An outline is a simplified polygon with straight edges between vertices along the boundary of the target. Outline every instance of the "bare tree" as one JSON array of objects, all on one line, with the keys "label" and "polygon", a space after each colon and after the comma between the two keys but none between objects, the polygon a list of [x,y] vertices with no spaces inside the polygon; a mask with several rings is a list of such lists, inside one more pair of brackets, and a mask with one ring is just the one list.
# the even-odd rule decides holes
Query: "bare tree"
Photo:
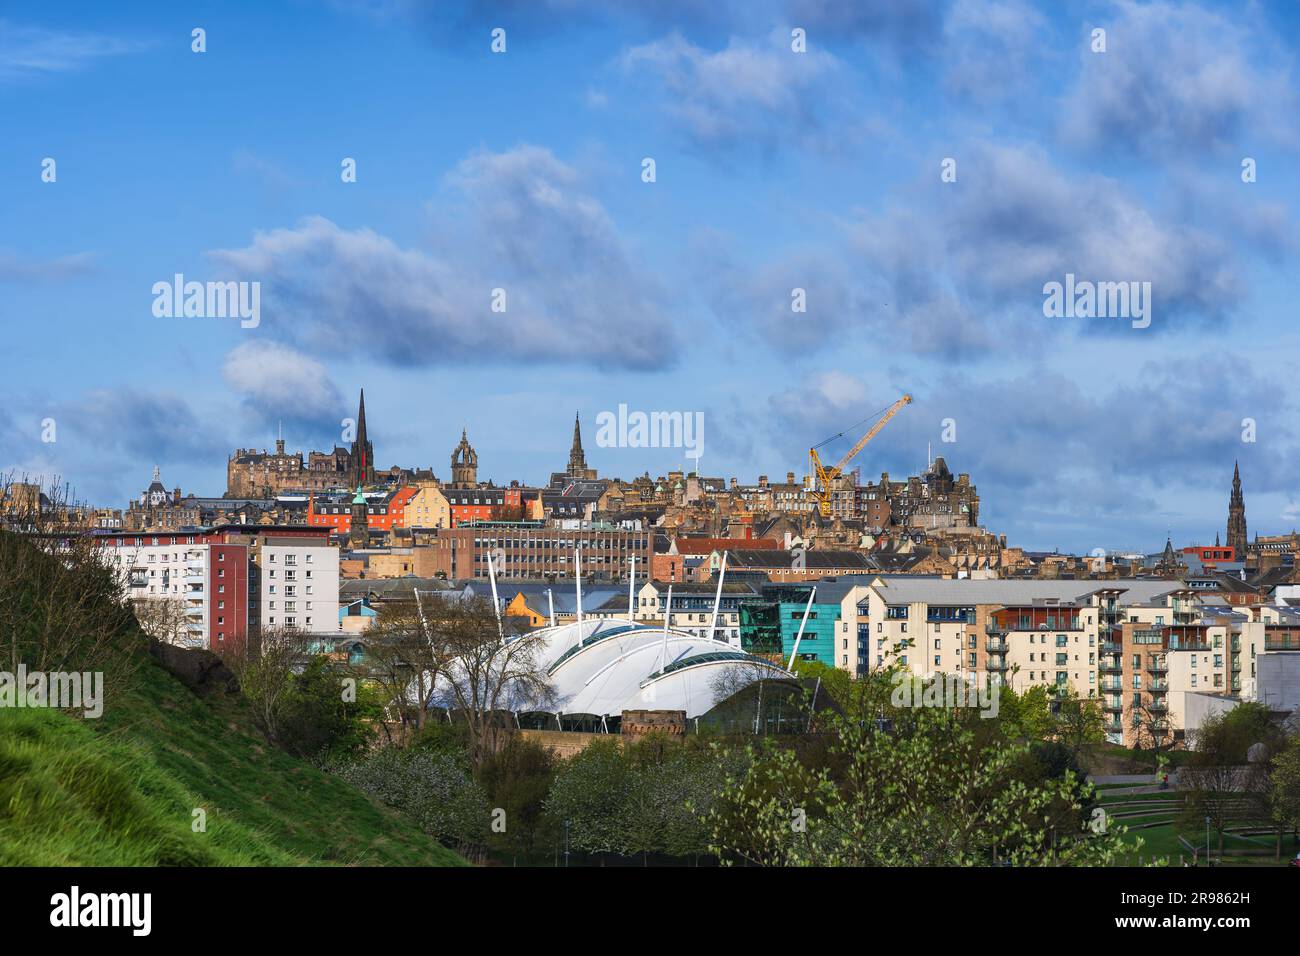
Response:
[{"label": "bare tree", "polygon": [[1175,742],[1167,711],[1147,704],[1143,703],[1133,706],[1130,726],[1134,732],[1135,749],[1152,751],[1158,766],[1160,754],[1172,749]]},{"label": "bare tree", "polygon": [[135,617],[142,631],[148,636],[164,643],[176,645],[186,645],[188,633],[185,603],[179,598],[162,597],[158,598],[134,598],[131,602]]},{"label": "bare tree", "polygon": [[477,768],[495,750],[505,714],[522,710],[550,710],[555,699],[544,659],[546,637],[540,631],[502,637],[491,602],[479,598],[454,603],[440,601],[428,602],[423,608],[433,640],[438,675],[432,698],[467,723],[471,760]]},{"label": "bare tree", "polygon": [[281,718],[288,695],[292,689],[294,673],[301,668],[309,656],[307,636],[293,629],[266,629],[224,653],[223,658],[239,679],[240,688],[252,711],[255,722],[272,743],[280,745]]},{"label": "bare tree", "polygon": [[423,608],[427,603],[434,611],[440,603],[437,599],[421,598],[413,589],[411,598],[385,601],[374,624],[366,631],[367,651],[367,675],[384,693],[388,710],[396,712],[405,726],[423,728],[428,718],[427,704],[440,671],[443,655],[438,652]]},{"label": "bare tree", "polygon": [[143,645],[131,613],[121,578],[114,572],[98,539],[87,529],[84,509],[70,504],[67,491],[55,483],[45,489],[36,481],[17,480],[11,475],[0,477],[0,664],[16,669],[20,662],[33,671],[50,673],[75,671],[103,673],[105,697],[111,702],[113,694],[125,684],[143,656],[129,652]]}]

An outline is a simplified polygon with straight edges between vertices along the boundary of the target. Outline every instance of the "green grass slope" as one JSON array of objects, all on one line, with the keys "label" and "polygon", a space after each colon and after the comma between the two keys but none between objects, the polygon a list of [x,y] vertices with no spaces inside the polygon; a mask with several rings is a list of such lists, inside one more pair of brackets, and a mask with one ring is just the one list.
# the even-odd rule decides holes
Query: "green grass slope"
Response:
[{"label": "green grass slope", "polygon": [[[47,710],[0,710],[0,865],[181,866],[238,865],[460,865],[465,861],[424,834],[414,824],[349,785],[267,744],[253,727],[239,696],[212,701],[198,698],[149,658],[134,676],[129,692],[107,701],[103,718],[93,722]],[[198,808],[206,812],[206,832],[194,832],[192,825]]]}]

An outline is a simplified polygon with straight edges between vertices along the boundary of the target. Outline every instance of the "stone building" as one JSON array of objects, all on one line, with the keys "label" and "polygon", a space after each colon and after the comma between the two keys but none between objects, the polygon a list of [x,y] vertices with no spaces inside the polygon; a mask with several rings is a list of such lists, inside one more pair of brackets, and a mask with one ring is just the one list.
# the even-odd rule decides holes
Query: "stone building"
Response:
[{"label": "stone building", "polygon": [[979,525],[979,496],[967,473],[952,475],[943,457],[937,457],[923,475],[911,476],[904,481],[891,481],[887,472],[882,474],[879,483],[870,483],[858,489],[858,512],[882,516],[886,524],[930,531],[965,527],[973,528]]},{"label": "stone building", "polygon": [[362,389],[356,423],[356,437],[349,448],[336,446],[329,452],[310,451],[304,464],[303,452],[286,453],[284,438],[277,438],[274,455],[253,449],[237,449],[228,460],[226,494],[230,498],[269,498],[286,491],[316,492],[374,484],[376,480],[373,444],[368,438],[364,402],[364,393]]}]

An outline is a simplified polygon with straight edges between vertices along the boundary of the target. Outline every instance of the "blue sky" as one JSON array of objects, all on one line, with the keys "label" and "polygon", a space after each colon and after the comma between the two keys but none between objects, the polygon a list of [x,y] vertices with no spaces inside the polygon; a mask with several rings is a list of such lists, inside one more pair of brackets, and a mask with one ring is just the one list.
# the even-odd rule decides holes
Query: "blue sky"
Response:
[{"label": "blue sky", "polygon": [[[272,446],[280,422],[290,449],[331,448],[363,385],[378,463],[431,467],[441,476],[463,426],[479,452],[481,477],[539,483],[566,460],[574,410],[581,413],[591,466],[626,478],[691,465],[679,450],[596,448],[596,415],[619,407],[705,413],[703,472],[746,480],[806,470],[806,448],[910,392],[916,398],[857,459],[865,477],[918,471],[929,446],[980,487],[983,524],[1025,547],[1086,551],[1211,541],[1223,527],[1233,460],[1241,461],[1251,533],[1290,531],[1297,515],[1296,355],[1300,194],[1297,68],[1300,4],[904,0],[886,5],[805,0],[451,3],[404,0],[286,0],[274,3],[6,3],[0,13],[0,298],[7,358],[0,394],[0,469],[64,478],[92,502],[122,506],[160,465],[168,487],[219,495],[230,448]],[[151,287],[175,275],[261,282],[261,325],[250,330],[227,318],[155,318]],[[1044,317],[1042,286],[1069,273],[1094,281],[1151,281],[1152,323]],[[507,312],[490,311],[491,289],[506,289]],[[343,158],[357,160],[357,183],[340,181]],[[191,52],[192,28],[206,29],[207,52]],[[790,311],[794,287],[806,289],[807,313]],[[791,29],[806,30],[807,53],[791,51]],[[490,51],[493,28],[506,30],[506,53]],[[940,181],[943,159],[956,159],[957,181]],[[43,158],[56,160],[57,181],[41,181]],[[655,159],[656,182],[641,181],[643,158]],[[1091,51],[1093,29],[1106,30],[1106,52]],[[1256,161],[1256,182],[1241,181],[1244,157]],[[44,419],[57,422],[57,441],[41,441]]]}]

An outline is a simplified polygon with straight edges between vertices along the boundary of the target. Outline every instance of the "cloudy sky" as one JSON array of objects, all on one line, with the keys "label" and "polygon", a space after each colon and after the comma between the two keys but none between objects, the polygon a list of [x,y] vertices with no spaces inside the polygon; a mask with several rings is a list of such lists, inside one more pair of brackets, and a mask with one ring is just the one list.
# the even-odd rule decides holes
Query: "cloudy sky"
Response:
[{"label": "cloudy sky", "polygon": [[[1027,547],[1085,551],[1211,542],[1224,525],[1233,460],[1240,459],[1252,534],[1300,526],[1297,346],[1300,342],[1300,140],[1297,68],[1300,4],[939,0],[857,4],[812,0],[418,2],[414,0],[284,0],[268,4],[15,2],[0,9],[0,301],[5,360],[0,389],[0,469],[62,478],[95,503],[123,506],[158,464],[169,487],[220,495],[231,448],[271,446],[281,426],[291,450],[333,447],[363,385],[378,463],[431,467],[443,477],[461,429],[467,428],[485,478],[539,483],[566,461],[574,411],[581,413],[591,466],[627,478],[691,465],[680,449],[596,448],[596,415],[619,407],[704,413],[703,473],[745,480],[805,471],[808,446],[880,410],[906,390],[916,398],[857,459],[864,477],[921,470],[929,448],[979,485],[984,525]],[[261,321],[154,316],[152,286],[175,276],[261,283]],[[1045,317],[1043,285],[1070,275],[1094,282],[1151,282],[1151,320]],[[206,53],[192,52],[194,27],[206,30]],[[792,311],[792,289],[805,289],[806,312]],[[493,289],[505,289],[506,311],[492,311]],[[343,160],[355,160],[356,182],[343,182]]]}]

